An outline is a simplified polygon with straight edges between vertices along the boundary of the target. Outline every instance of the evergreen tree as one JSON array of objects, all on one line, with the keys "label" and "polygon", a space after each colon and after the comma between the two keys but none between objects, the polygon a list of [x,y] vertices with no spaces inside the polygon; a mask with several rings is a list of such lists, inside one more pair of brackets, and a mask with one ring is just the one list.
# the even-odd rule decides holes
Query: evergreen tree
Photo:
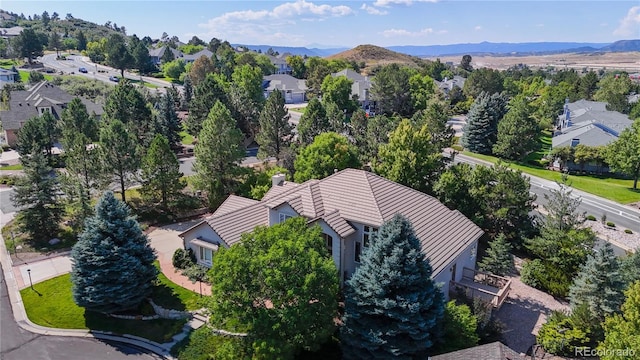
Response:
[{"label": "evergreen tree", "polygon": [[18,132],[17,137],[17,142],[16,151],[22,156],[27,156],[31,154],[46,152],[48,161],[51,166],[52,162],[52,148],[58,135],[58,129],[55,118],[50,112],[46,112],[41,116],[36,116],[29,118]]},{"label": "evergreen tree", "polygon": [[576,228],[586,220],[585,216],[585,212],[579,212],[579,208],[582,202],[581,198],[574,198],[572,195],[573,190],[566,174],[562,174],[560,182],[556,182],[558,189],[551,189],[549,194],[544,195],[546,202],[544,207],[547,214],[544,220],[543,226],[547,228],[551,228],[565,231]]},{"label": "evergreen tree", "polygon": [[595,255],[589,256],[585,264],[583,265],[569,290],[569,297],[573,308],[583,303],[588,305],[594,317],[600,322],[604,320],[605,316],[618,312],[624,300],[624,296],[623,292],[625,285],[619,269],[619,264],[611,246],[607,241],[603,246],[596,251]]},{"label": "evergreen tree", "polygon": [[103,118],[108,121],[117,119],[126,125],[128,129],[132,130],[139,144],[147,147],[153,139],[154,124],[151,110],[144,97],[129,81],[122,80],[114,89],[106,99]]},{"label": "evergreen tree", "polygon": [[483,92],[474,102],[469,111],[467,118],[467,123],[464,128],[464,133],[461,140],[463,146],[473,152],[483,154],[490,154],[493,146],[497,140],[497,133],[498,123],[505,114],[506,104],[506,99],[498,94],[489,95]]},{"label": "evergreen tree", "polygon": [[311,144],[316,136],[320,134],[331,130],[331,126],[328,121],[326,116],[326,112],[321,102],[316,97],[315,99],[310,100],[301,118],[297,127],[299,141],[305,145]]},{"label": "evergreen tree", "polygon": [[178,149],[181,145],[181,138],[180,134],[181,128],[181,124],[175,109],[175,100],[171,92],[167,91],[165,95],[160,98],[160,108],[157,117],[157,125],[156,134],[161,134],[167,139],[171,149]]},{"label": "evergreen tree", "polygon": [[202,123],[207,117],[211,109],[216,102],[219,101],[223,104],[227,104],[228,102],[227,96],[223,81],[220,76],[212,75],[208,75],[205,79],[195,87],[193,97],[189,105],[189,115],[186,122],[187,131],[193,136],[197,137],[202,129]]},{"label": "evergreen tree", "polygon": [[471,309],[465,304],[458,305],[452,300],[447,303],[445,307],[444,317],[442,323],[442,340],[436,346],[435,350],[439,353],[447,353],[475,346],[478,344],[479,338],[477,334],[478,326],[478,318],[472,314]]},{"label": "evergreen tree", "polygon": [[133,68],[138,69],[140,74],[145,74],[155,69],[150,57],[149,50],[145,44],[134,34],[131,38],[131,42],[129,47],[132,58]]},{"label": "evergreen tree", "polygon": [[141,193],[145,198],[150,199],[155,202],[160,201],[162,206],[167,207],[170,201],[173,200],[187,184],[180,178],[184,175],[179,170],[179,162],[175,154],[171,149],[167,138],[160,134],[157,134],[145,156],[142,161],[142,184]]},{"label": "evergreen tree", "polygon": [[133,184],[134,177],[137,173],[140,166],[141,155],[141,150],[137,139],[125,126],[120,120],[113,120],[112,121],[104,123],[100,133],[100,152],[101,166],[106,175],[111,179],[117,181],[120,186],[122,201],[126,203],[126,191],[127,187]]},{"label": "evergreen tree", "polygon": [[154,251],[150,246],[148,239],[126,205],[115,198],[112,192],[108,191],[101,198],[95,208],[95,215],[87,220],[84,231],[80,235],[78,241],[71,250],[72,268],[71,276],[73,297],[76,304],[90,311],[110,313],[134,308],[143,302],[151,293],[157,270],[153,263],[156,258]]},{"label": "evergreen tree", "polygon": [[112,33],[108,38],[104,46],[107,64],[112,67],[120,70],[122,79],[124,76],[124,71],[131,68],[134,64],[134,59],[126,45],[126,41],[123,35],[116,33]]},{"label": "evergreen tree", "polygon": [[338,105],[334,102],[324,101],[324,105],[326,113],[326,117],[328,122],[330,126],[330,131],[338,133],[343,133],[345,129],[345,117],[346,115],[344,111],[340,109]]},{"label": "evergreen tree", "polygon": [[448,123],[449,117],[445,102],[434,100],[427,103],[425,110],[418,111],[412,118],[412,122],[420,126],[426,125],[428,130],[431,135],[432,141],[436,144],[439,149],[443,149],[451,147],[455,141],[455,131]]},{"label": "evergreen tree", "polygon": [[77,44],[77,49],[78,51],[82,51],[86,50],[87,46],[87,39],[83,31],[82,30],[78,30],[77,36],[78,46]]},{"label": "evergreen tree", "polygon": [[422,252],[420,242],[416,236],[409,221],[401,215],[395,215],[392,219],[385,223],[373,238],[369,249],[363,253],[360,265],[347,283],[345,298],[345,312],[341,334],[343,354],[345,359],[386,359],[390,358],[409,359],[427,356],[430,349],[437,340],[437,328],[444,314],[444,301],[442,293],[431,278],[432,274],[431,265]]},{"label": "evergreen tree", "polygon": [[198,141],[194,150],[196,160],[194,164],[196,187],[207,192],[210,207],[215,208],[224,195],[233,190],[235,178],[238,172],[240,160],[244,158],[245,153],[242,147],[243,136],[232,117],[230,112],[220,101],[216,101],[207,117],[202,124],[202,129],[198,136]]},{"label": "evergreen tree", "polygon": [[28,233],[32,239],[44,245],[48,240],[56,236],[59,230],[59,224],[63,211],[59,201],[60,186],[55,172],[47,163],[45,156],[40,152],[36,152],[28,156],[21,156],[24,175],[17,180],[12,198],[13,203],[19,207],[24,207],[18,214],[19,223],[22,231]]},{"label": "evergreen tree", "polygon": [[161,59],[162,64],[165,64],[170,62],[174,60],[176,58],[175,57],[169,46],[165,46]]},{"label": "evergreen tree", "polygon": [[260,125],[260,131],[256,137],[256,142],[261,146],[257,155],[261,158],[265,158],[271,156],[275,157],[278,163],[282,157],[282,151],[290,145],[293,136],[292,127],[289,122],[290,116],[286,107],[283,95],[280,91],[273,91],[269,96],[261,113],[259,121]]},{"label": "evergreen tree", "polygon": [[521,160],[531,152],[535,150],[538,146],[537,137],[539,130],[537,121],[531,116],[533,112],[532,108],[528,104],[528,100],[521,96],[519,96],[511,100],[509,106],[509,110],[498,125],[497,141],[493,147],[493,153],[504,158],[512,160]]},{"label": "evergreen tree", "polygon": [[640,348],[640,281],[636,281],[625,293],[626,299],[622,307],[622,314],[616,314],[606,319],[603,325],[604,329],[605,337],[604,341],[600,345],[599,350],[603,350],[604,355],[600,359],[607,360],[616,360],[622,358],[610,349],[630,350],[634,350],[637,357]]},{"label": "evergreen tree", "polygon": [[181,109],[189,111],[188,110],[190,109],[190,105],[193,95],[193,86],[192,81],[189,75],[184,76],[183,85],[183,96],[182,98],[183,102],[181,105]]},{"label": "evergreen tree", "polygon": [[620,271],[624,282],[626,287],[637,281],[640,281],[640,249],[636,249],[635,251],[629,254],[620,260]]},{"label": "evergreen tree", "polygon": [[507,274],[514,269],[514,260],[513,256],[510,252],[512,248],[510,244],[507,240],[504,234],[500,233],[494,240],[489,242],[489,248],[487,249],[485,257],[480,261],[479,266],[480,270],[491,273],[496,275],[503,276]]}]

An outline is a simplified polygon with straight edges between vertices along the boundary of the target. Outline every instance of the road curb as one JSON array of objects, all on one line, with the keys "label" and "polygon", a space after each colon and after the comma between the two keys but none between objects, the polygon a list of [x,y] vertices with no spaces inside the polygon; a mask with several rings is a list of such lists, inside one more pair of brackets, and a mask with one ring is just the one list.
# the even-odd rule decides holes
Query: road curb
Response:
[{"label": "road curb", "polygon": [[101,331],[74,329],[62,329],[45,327],[35,324],[28,319],[24,305],[15,279],[12,270],[12,262],[6,248],[2,235],[0,233],[0,261],[3,271],[14,318],[19,327],[30,332],[47,336],[63,336],[85,338],[92,338],[117,342],[135,346],[149,351],[166,359],[171,360],[175,359],[170,355],[169,350],[157,343],[150,340],[131,335],[127,335],[123,336]]}]

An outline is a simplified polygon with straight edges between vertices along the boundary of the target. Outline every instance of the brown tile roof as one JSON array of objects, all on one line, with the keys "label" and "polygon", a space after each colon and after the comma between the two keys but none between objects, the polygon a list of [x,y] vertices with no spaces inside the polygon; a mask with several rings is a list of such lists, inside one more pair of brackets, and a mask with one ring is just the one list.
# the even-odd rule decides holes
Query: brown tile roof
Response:
[{"label": "brown tile roof", "polygon": [[223,212],[218,211],[205,221],[230,245],[238,241],[242,233],[251,231],[256,225],[268,225],[268,208],[276,208],[286,202],[301,215],[309,218],[312,222],[321,218],[341,236],[348,236],[355,231],[350,222],[378,226],[390,219],[397,213],[404,215],[411,221],[417,236],[421,239],[423,251],[429,258],[435,275],[440,272],[462,251],[483,234],[482,230],[458,211],[452,211],[433,197],[362,170],[346,169],[321,180],[310,180],[302,184],[286,182],[271,189],[260,202],[240,200],[235,197],[221,206]]},{"label": "brown tile roof", "polygon": [[500,342],[491,343],[473,347],[452,352],[431,357],[432,360],[471,360],[469,359],[478,360],[525,360],[525,356],[521,355]]},{"label": "brown tile roof", "polygon": [[259,201],[238,196],[234,195],[230,195],[218,208],[211,216],[214,217],[226,214],[256,203],[259,203]]}]

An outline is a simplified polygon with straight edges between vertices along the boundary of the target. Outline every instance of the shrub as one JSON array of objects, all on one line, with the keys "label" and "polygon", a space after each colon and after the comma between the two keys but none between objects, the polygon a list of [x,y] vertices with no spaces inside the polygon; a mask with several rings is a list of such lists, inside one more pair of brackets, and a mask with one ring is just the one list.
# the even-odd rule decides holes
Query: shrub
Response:
[{"label": "shrub", "polygon": [[548,352],[558,355],[570,356],[575,355],[575,347],[587,346],[590,342],[587,332],[578,327],[574,326],[571,316],[564,312],[560,311],[553,311],[546,322],[539,331],[537,339],[538,343]]},{"label": "shrub", "polygon": [[185,250],[180,248],[175,251],[172,258],[172,262],[173,266],[177,269],[182,269],[180,270],[186,269],[192,266],[196,263],[196,258],[191,249]]},{"label": "shrub", "polygon": [[592,221],[596,221],[596,217],[593,215],[588,215],[586,218],[586,220]]},{"label": "shrub", "polygon": [[544,168],[548,167],[548,166],[550,162],[548,159],[543,159],[539,160],[539,165]]},{"label": "shrub", "polygon": [[625,229],[624,232],[628,234],[633,234],[633,231],[629,229]]},{"label": "shrub", "polygon": [[524,262],[521,272],[521,281],[526,284],[535,288],[539,288],[540,284],[538,280],[541,276],[541,274],[544,270],[544,266],[541,260],[535,258],[535,260]]},{"label": "shrub", "polygon": [[568,293],[571,282],[565,273],[559,268],[553,264],[549,263],[545,263],[539,259],[535,259],[524,264],[521,273],[521,280],[528,285],[545,291],[554,296],[565,297]]},{"label": "shrub", "polygon": [[614,227],[616,226],[615,223],[614,223],[610,221],[605,224],[609,227]]}]

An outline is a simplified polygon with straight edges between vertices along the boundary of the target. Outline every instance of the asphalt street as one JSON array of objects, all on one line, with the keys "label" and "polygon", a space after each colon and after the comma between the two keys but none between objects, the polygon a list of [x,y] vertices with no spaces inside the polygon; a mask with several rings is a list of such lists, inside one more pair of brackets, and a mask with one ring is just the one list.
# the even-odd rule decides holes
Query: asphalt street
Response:
[{"label": "asphalt street", "polygon": [[162,359],[162,357],[128,345],[106,342],[97,339],[40,335],[31,333],[19,327],[14,319],[5,281],[4,274],[0,270],[0,360],[57,360],[61,359],[70,360],[105,360]]}]

